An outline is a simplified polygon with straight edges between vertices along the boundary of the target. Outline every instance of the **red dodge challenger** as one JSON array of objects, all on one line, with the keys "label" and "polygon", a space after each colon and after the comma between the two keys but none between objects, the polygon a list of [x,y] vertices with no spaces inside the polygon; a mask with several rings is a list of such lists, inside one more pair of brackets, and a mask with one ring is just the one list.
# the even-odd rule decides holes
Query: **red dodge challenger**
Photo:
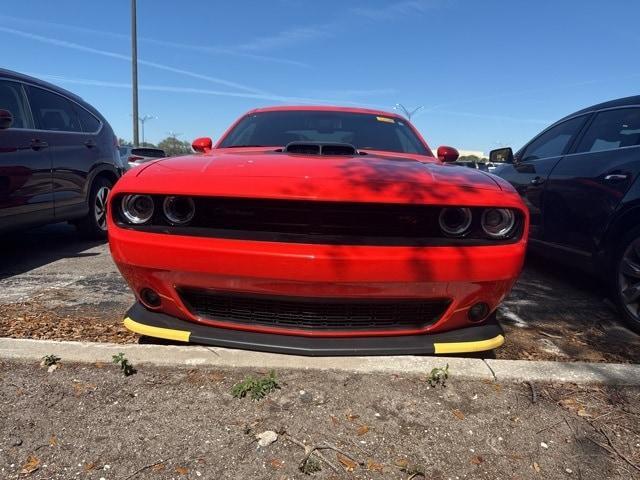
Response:
[{"label": "red dodge challenger", "polygon": [[192,145],[200,154],[154,161],[128,172],[115,186],[110,197],[108,234],[113,258],[139,301],[128,311],[124,323],[128,329],[147,336],[219,346],[310,355],[444,354],[488,350],[500,346],[505,341],[494,311],[511,289],[523,265],[528,231],[528,212],[519,195],[506,181],[485,172],[451,164],[459,154],[454,148],[440,146],[435,157],[426,142],[407,120],[395,114],[365,109],[329,107],[281,107],[252,110],[235,123],[214,146],[210,138],[198,138]]}]

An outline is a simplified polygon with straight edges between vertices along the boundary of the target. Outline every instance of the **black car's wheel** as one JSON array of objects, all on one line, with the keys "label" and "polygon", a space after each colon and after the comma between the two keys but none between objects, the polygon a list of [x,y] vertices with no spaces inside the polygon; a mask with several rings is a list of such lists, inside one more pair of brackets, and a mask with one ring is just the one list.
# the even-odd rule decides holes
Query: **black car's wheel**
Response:
[{"label": "black car's wheel", "polygon": [[615,293],[617,302],[620,309],[628,326],[636,332],[640,334],[640,229],[636,229],[626,236],[617,252],[615,263]]},{"label": "black car's wheel", "polygon": [[83,236],[94,239],[105,239],[107,232],[107,216],[106,212],[107,200],[113,185],[109,180],[99,177],[94,182],[88,199],[89,203],[89,211],[88,215],[75,224]]}]

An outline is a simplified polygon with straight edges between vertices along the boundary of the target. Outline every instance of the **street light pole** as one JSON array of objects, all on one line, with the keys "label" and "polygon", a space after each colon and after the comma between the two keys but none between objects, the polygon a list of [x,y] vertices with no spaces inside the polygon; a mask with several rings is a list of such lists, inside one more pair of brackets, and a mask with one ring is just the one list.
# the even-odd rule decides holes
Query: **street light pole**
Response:
[{"label": "street light pole", "polygon": [[[132,64],[132,105],[133,111],[132,115],[133,119],[133,145],[137,147],[139,143],[138,122],[139,117],[138,110],[138,83],[137,60],[137,23],[136,0],[131,0],[131,32]],[[143,131],[143,142],[144,140],[144,129]]]},{"label": "street light pole", "polygon": [[404,114],[407,119],[410,120],[413,115],[424,107],[423,106],[419,106],[410,112],[403,104],[398,103],[392,108],[395,110],[401,110]]},{"label": "street light pole", "polygon": [[138,118],[139,121],[141,125],[142,141],[142,145],[144,145],[145,141],[145,129],[144,131],[145,122],[151,119],[153,119],[157,118],[157,117],[150,115],[145,115],[143,116]]}]

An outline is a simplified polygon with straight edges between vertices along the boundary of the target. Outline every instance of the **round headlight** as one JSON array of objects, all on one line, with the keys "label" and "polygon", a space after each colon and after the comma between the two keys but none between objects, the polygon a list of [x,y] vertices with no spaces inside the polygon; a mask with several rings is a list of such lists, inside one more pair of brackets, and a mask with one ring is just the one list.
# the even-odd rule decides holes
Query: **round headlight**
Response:
[{"label": "round headlight", "polygon": [[472,216],[470,208],[460,208],[445,208],[440,212],[439,221],[440,228],[448,235],[455,236],[462,236],[469,228],[472,221]]},{"label": "round headlight", "polygon": [[512,210],[499,208],[493,208],[491,209],[487,209],[482,213],[481,224],[483,231],[490,237],[498,239],[507,237],[513,230],[515,223],[515,216]]},{"label": "round headlight", "polygon": [[164,214],[171,224],[176,225],[183,225],[191,221],[195,214],[195,205],[193,199],[189,197],[175,196],[170,196],[165,198],[163,205],[163,210]]},{"label": "round headlight", "polygon": [[154,201],[149,195],[127,195],[123,197],[121,204],[122,212],[125,218],[129,223],[137,225],[143,224],[147,222],[152,218],[154,211]]}]

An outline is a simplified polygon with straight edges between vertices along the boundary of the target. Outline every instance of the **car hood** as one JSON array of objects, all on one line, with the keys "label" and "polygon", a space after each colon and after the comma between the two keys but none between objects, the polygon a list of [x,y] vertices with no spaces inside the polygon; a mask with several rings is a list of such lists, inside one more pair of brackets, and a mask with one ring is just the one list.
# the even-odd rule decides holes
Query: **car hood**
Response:
[{"label": "car hood", "polygon": [[333,200],[416,203],[432,202],[451,203],[464,197],[477,196],[480,203],[483,195],[501,193],[502,189],[490,174],[464,167],[443,164],[431,157],[424,157],[423,162],[415,158],[370,154],[345,157],[291,154],[273,151],[255,151],[235,152],[215,150],[207,154],[167,158],[136,169],[123,179],[123,188],[135,185],[135,191],[145,190],[149,193],[167,193],[220,196]]}]

